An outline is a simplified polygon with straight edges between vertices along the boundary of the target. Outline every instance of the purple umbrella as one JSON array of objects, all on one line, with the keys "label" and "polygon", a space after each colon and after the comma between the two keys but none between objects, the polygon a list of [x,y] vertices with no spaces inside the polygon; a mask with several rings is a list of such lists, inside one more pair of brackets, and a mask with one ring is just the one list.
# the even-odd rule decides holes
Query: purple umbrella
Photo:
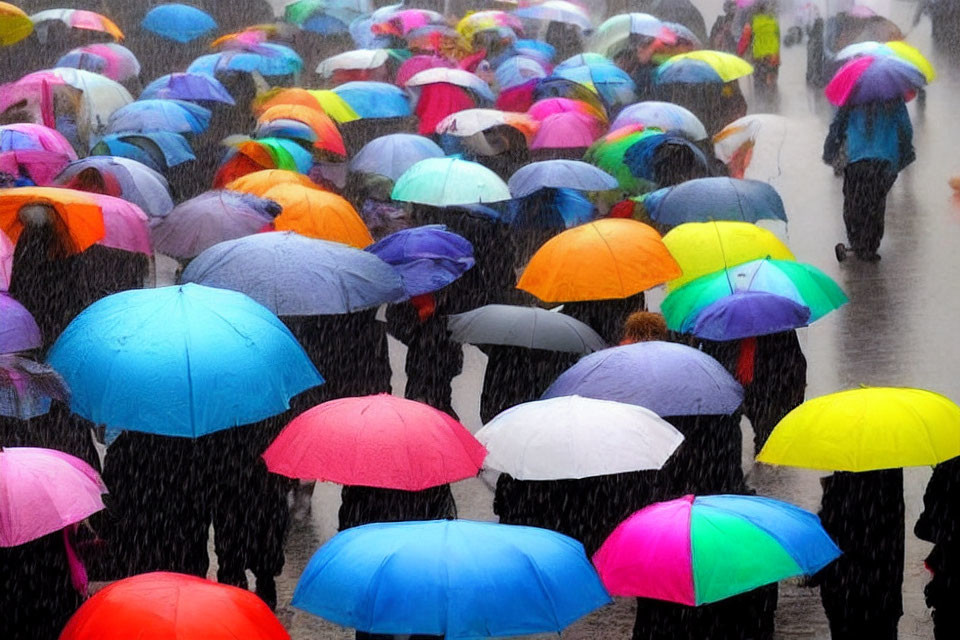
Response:
[{"label": "purple umbrella", "polygon": [[115,156],[91,156],[71,163],[54,180],[55,185],[86,191],[94,191],[121,198],[139,206],[148,216],[159,217],[167,215],[175,207],[168,190],[168,182],[162,175],[153,169],[132,159]]},{"label": "purple umbrella", "polygon": [[63,380],[49,365],[37,363],[31,360],[10,354],[0,355],[0,416],[14,417],[25,420],[41,415],[45,415],[49,410],[51,398],[65,403],[69,403],[69,393]]},{"label": "purple umbrella", "polygon": [[234,106],[235,101],[223,85],[210,74],[187,72],[185,73],[174,73],[161,76],[147,85],[142,92],[140,98],[175,99],[190,101],[198,101],[219,102]]},{"label": "purple umbrella", "polygon": [[0,334],[0,354],[7,354],[39,348],[42,344],[42,337],[38,325],[28,310],[5,292],[0,292]]},{"label": "purple umbrella", "polygon": [[742,403],[743,389],[720,363],[697,349],[674,343],[650,341],[606,349],[584,357],[556,379],[543,395],[544,399],[561,396],[574,395],[621,402],[642,406],[662,416],[713,415],[731,415]]},{"label": "purple umbrella", "polygon": [[809,323],[811,313],[810,309],[788,298],[771,293],[752,291],[740,291],[724,297],[701,310],[698,314],[686,320],[681,330],[704,339],[719,341],[735,340],[783,332],[805,326]]},{"label": "purple umbrella", "polygon": [[244,193],[224,190],[206,192],[180,204],[152,227],[152,239],[156,250],[171,257],[183,259],[193,258],[208,248],[223,241],[236,239],[256,233],[272,221],[281,212],[281,207],[275,202]]},{"label": "purple umbrella", "polygon": [[397,133],[378,137],[363,146],[350,162],[350,170],[354,172],[382,175],[395,181],[408,169],[419,161],[429,158],[439,158],[444,156],[443,150],[429,138],[407,133]]},{"label": "purple umbrella", "polygon": [[447,231],[445,225],[428,225],[398,231],[387,236],[366,249],[394,267],[402,281],[405,292],[410,297],[435,292],[452,283],[474,266],[473,247],[469,241],[457,234]]}]

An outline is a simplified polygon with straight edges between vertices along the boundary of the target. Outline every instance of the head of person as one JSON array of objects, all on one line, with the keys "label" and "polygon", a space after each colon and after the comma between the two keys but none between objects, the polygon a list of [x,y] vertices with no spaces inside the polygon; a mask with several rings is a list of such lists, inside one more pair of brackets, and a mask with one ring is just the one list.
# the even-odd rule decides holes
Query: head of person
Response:
[{"label": "head of person", "polygon": [[621,345],[633,344],[640,342],[667,340],[668,330],[663,314],[646,311],[637,311],[629,315],[625,323],[623,337]]}]

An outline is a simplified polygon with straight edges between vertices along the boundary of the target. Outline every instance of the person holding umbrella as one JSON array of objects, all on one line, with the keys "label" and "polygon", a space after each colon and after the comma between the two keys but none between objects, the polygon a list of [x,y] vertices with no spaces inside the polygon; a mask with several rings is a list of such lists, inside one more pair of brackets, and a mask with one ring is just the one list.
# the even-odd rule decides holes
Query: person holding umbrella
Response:
[{"label": "person holding umbrella", "polygon": [[960,599],[960,458],[954,458],[935,467],[924,496],[924,510],[915,526],[914,532],[917,537],[934,544],[934,548],[924,563],[933,575],[925,589],[926,603],[931,608],[934,625],[934,636],[936,640],[959,637],[960,633],[960,617],[955,605]]}]

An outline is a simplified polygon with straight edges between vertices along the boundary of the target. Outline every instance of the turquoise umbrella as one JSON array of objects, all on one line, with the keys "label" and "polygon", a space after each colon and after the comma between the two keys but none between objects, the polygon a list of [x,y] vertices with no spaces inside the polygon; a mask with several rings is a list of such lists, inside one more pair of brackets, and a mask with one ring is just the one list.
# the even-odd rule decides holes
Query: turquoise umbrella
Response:
[{"label": "turquoise umbrella", "polygon": [[397,179],[392,194],[393,200],[425,204],[439,207],[496,202],[510,200],[512,196],[506,183],[493,172],[480,164],[450,157],[451,158],[428,158],[413,165]]}]

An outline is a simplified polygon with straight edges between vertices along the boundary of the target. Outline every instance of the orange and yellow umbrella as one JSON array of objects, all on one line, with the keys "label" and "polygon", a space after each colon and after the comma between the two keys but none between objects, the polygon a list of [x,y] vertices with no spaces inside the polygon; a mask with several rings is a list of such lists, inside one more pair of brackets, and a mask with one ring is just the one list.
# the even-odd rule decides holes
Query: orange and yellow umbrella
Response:
[{"label": "orange and yellow umbrella", "polygon": [[373,238],[357,212],[347,200],[335,194],[318,189],[292,184],[281,184],[265,192],[262,197],[276,202],[284,208],[274,221],[274,228],[279,231],[292,231],[304,236],[338,242],[362,249],[373,243]]},{"label": "orange and yellow umbrella", "polygon": [[329,151],[342,156],[346,156],[346,151],[343,140],[334,122],[321,110],[298,105],[284,104],[278,104],[267,109],[261,113],[258,119],[258,123],[268,123],[278,119],[292,120],[306,124],[317,136],[317,141],[313,144],[317,149]]},{"label": "orange and yellow umbrella", "polygon": [[564,231],[547,242],[534,254],[519,280],[517,288],[527,291],[545,302],[570,302],[626,298],[681,276],[681,270],[655,229],[638,221],[626,219],[602,219]]},{"label": "orange and yellow umbrella", "polygon": [[307,176],[293,171],[277,169],[268,169],[250,173],[235,179],[224,186],[226,190],[241,192],[261,197],[268,191],[276,186],[291,184],[310,188],[319,189],[321,188]]},{"label": "orange and yellow umbrella", "polygon": [[24,222],[21,218],[21,210],[31,205],[49,206],[56,214],[56,220],[52,220],[58,232],[70,239],[70,249],[80,253],[103,238],[105,234],[103,215],[100,205],[88,194],[76,190],[50,187],[23,187],[0,190],[0,230],[16,244],[24,228]]},{"label": "orange and yellow umbrella", "polygon": [[26,38],[33,32],[34,26],[28,15],[18,7],[5,2],[0,2],[0,45],[6,46],[14,44]]}]

